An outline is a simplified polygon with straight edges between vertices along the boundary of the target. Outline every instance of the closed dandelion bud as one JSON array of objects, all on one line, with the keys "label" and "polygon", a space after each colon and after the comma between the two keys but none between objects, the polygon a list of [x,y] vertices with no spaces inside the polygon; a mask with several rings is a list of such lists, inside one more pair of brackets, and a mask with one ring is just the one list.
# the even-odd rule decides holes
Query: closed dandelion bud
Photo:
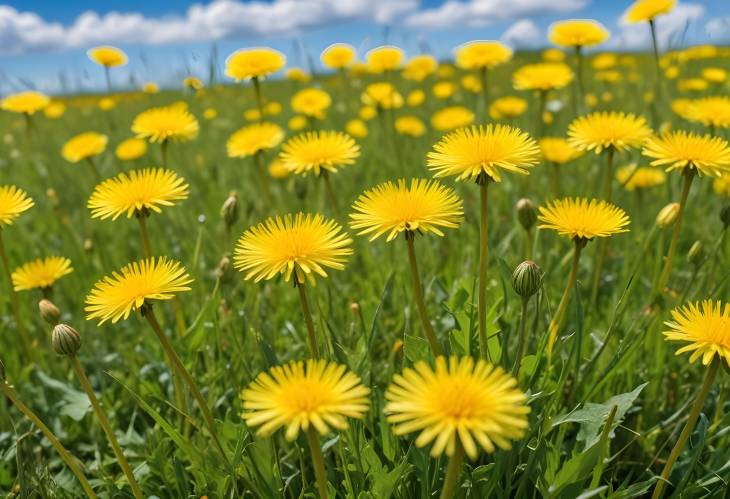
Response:
[{"label": "closed dandelion bud", "polygon": [[54,327],[52,334],[52,343],[54,350],[58,355],[65,356],[75,356],[81,347],[81,338],[79,333],[71,326],[64,324],[59,324]]},{"label": "closed dandelion bud", "polygon": [[226,255],[224,255],[219,262],[215,272],[215,277],[223,281],[228,281],[231,276],[231,271],[230,273],[231,266],[231,262],[230,258]]},{"label": "closed dandelion bud", "polygon": [[349,306],[350,306],[350,309],[353,314],[354,315],[358,315],[360,308],[359,304],[356,302],[351,302]]},{"label": "closed dandelion bud", "polygon": [[38,306],[40,314],[44,321],[53,326],[57,325],[59,321],[61,313],[54,303],[47,299],[43,299],[38,302]]},{"label": "closed dandelion bud", "polygon": [[91,252],[93,249],[93,243],[91,239],[85,239],[83,243],[84,250],[87,252]]},{"label": "closed dandelion bud", "polygon": [[720,214],[720,218],[725,228],[729,227],[730,225],[730,204],[728,204],[722,209]]},{"label": "closed dandelion bud", "polygon": [[690,248],[687,255],[687,259],[690,264],[696,265],[700,262],[702,255],[702,251],[703,247],[701,241],[697,240],[693,244]]},{"label": "closed dandelion bud", "polygon": [[528,260],[523,262],[517,266],[512,276],[512,285],[516,293],[524,299],[528,299],[538,291],[541,285],[542,274],[538,265],[534,262]]},{"label": "closed dandelion bud", "polygon": [[223,219],[225,224],[229,227],[235,224],[238,219],[239,213],[239,205],[236,192],[233,190],[223,204],[221,210],[221,215]]},{"label": "closed dandelion bud", "polygon": [[537,220],[537,212],[534,204],[529,198],[521,198],[516,204],[517,217],[520,223],[525,230],[530,230]]},{"label": "closed dandelion bud", "polygon": [[677,218],[679,211],[680,207],[679,203],[675,202],[669,204],[662,208],[658,214],[656,219],[656,223],[658,227],[663,229],[672,226],[675,222]]}]

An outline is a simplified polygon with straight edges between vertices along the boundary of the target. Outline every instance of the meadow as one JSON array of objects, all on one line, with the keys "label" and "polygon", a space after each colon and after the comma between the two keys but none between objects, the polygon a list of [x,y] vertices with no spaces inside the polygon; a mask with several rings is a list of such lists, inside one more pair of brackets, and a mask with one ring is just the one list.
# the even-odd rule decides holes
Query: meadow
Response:
[{"label": "meadow", "polygon": [[[723,47],[691,47],[660,54],[602,52],[579,53],[570,49],[515,53],[483,68],[460,59],[377,66],[372,60],[314,74],[299,70],[215,83],[187,79],[174,89],[119,90],[111,63],[112,91],[97,95],[56,96],[36,112],[0,112],[0,186],[18,186],[33,200],[33,206],[0,221],[4,263],[0,309],[0,354],[4,400],[0,407],[0,490],[8,497],[340,497],[363,498],[493,497],[608,498],[653,497],[727,497],[730,474],[727,389],[730,352],[730,240],[730,154],[727,143],[730,109],[725,71],[730,51]],[[90,199],[102,180],[145,168],[171,169],[188,187],[163,203],[140,205],[157,183],[137,184],[97,209],[117,210],[118,218],[95,216]],[[278,366],[315,357],[344,366],[366,390],[338,403],[331,381],[306,378],[277,393],[278,376],[255,389],[256,376]],[[159,290],[142,278],[126,284],[144,290],[120,297],[94,283],[149,255],[177,261],[189,278],[174,289]],[[270,217],[303,212],[331,218],[351,240],[317,248],[316,231],[293,230],[264,245],[249,230]],[[300,162],[289,140],[327,131],[345,132],[358,148],[344,161],[317,160],[309,148]],[[151,142],[137,117],[159,106],[198,126]],[[571,74],[563,85],[542,89],[516,88],[520,69],[537,63],[563,66]],[[435,152],[450,155],[443,138],[459,131],[496,135],[500,125],[508,137],[453,153],[440,168]],[[268,143],[243,154],[256,137],[229,144],[233,132],[264,122],[278,126]],[[51,256],[68,257],[72,271],[35,267],[24,273],[29,290],[9,276],[27,262]],[[662,140],[681,130],[691,133],[681,157],[660,165]],[[591,211],[583,204],[550,218],[565,197],[606,200],[624,212]],[[99,151],[62,151],[72,137],[91,130],[107,137]],[[421,197],[404,194],[413,179],[432,179],[437,172],[442,191]],[[146,146],[136,158],[120,159],[116,146],[137,134]],[[400,194],[367,203],[360,195],[390,180]],[[395,415],[405,407],[429,421],[403,432]],[[105,431],[110,427],[136,481],[134,488]],[[545,151],[545,137],[568,138],[557,159]],[[516,129],[522,134],[515,167],[506,156]],[[415,371],[400,378],[401,393],[390,385],[407,369],[416,369],[427,380],[418,392]],[[587,132],[575,121],[581,116],[604,117]],[[452,370],[430,378],[426,373],[446,367],[437,354],[452,358]],[[314,88],[322,91],[295,105],[296,93]],[[712,302],[695,313],[679,307],[705,300]],[[107,429],[89,398],[86,388],[96,395]],[[676,350],[694,340],[698,354]],[[363,227],[384,233],[372,242]],[[466,177],[456,180],[454,155]],[[663,333],[682,330],[684,342]],[[154,126],[176,128],[174,118]],[[437,119],[439,110],[463,107]],[[717,96],[708,110],[700,101]]]}]

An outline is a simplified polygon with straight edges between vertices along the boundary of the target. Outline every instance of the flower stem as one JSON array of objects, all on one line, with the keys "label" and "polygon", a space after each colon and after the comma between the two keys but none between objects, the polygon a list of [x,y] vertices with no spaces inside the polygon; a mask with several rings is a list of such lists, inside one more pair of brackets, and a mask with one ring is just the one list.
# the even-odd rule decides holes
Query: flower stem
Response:
[{"label": "flower stem", "polygon": [[263,159],[263,155],[261,151],[257,151],[254,155],[254,159],[256,164],[256,169],[266,198],[269,203],[273,204],[273,196],[271,190],[269,178]]},{"label": "flower stem", "polygon": [[17,328],[20,334],[20,338],[26,355],[33,361],[37,361],[36,351],[32,346],[32,342],[27,328],[21,314],[17,294],[13,286],[11,272],[7,255],[2,235],[2,229],[0,229],[0,257],[8,284],[8,293],[10,297],[10,304]]},{"label": "flower stem", "polygon": [[100,424],[112,448],[122,470],[126,477],[135,498],[140,499],[144,497],[127,460],[116,437],[109,421],[99,401],[96,396],[83,368],[76,356],[72,356],[70,359],[72,367],[76,374],[82,387],[86,393],[98,418]]},{"label": "flower stem", "polygon": [[661,74],[659,52],[656,33],[656,27],[654,19],[650,19],[649,22],[652,41],[653,51],[655,64],[656,76],[655,85],[656,93],[654,101],[656,103],[655,108],[659,107],[658,105],[661,98],[662,89],[661,80]]},{"label": "flower stem", "polygon": [[484,360],[489,358],[488,348],[487,327],[486,291],[487,285],[488,240],[488,222],[487,218],[488,204],[488,180],[482,176],[486,177],[483,173],[478,182],[480,187],[480,234],[479,257],[479,279],[478,300],[480,355]]},{"label": "flower stem", "polygon": [[664,467],[660,478],[656,485],[651,499],[660,499],[663,489],[669,478],[673,466],[678,458],[694,428],[710,389],[719,369],[721,361],[719,358],[715,358],[710,365],[708,369],[702,386],[700,391],[696,397],[685,425],[677,441],[674,446]]},{"label": "flower stem", "polygon": [[583,60],[581,46],[576,46],[575,48],[577,81],[577,94],[574,94],[574,101],[575,111],[576,115],[579,114],[579,110],[583,107],[582,99],[584,98],[584,89],[583,66]]},{"label": "flower stem", "polygon": [[480,80],[482,88],[482,96],[483,102],[481,112],[478,114],[486,118],[488,111],[488,71],[486,67],[482,67],[480,70]]},{"label": "flower stem", "polygon": [[140,229],[143,245],[143,250],[145,258],[151,258],[151,247],[150,243],[149,236],[146,226],[146,214],[138,214],[137,217],[139,223]]},{"label": "flower stem", "polygon": [[185,381],[197,402],[202,412],[209,431],[217,447],[227,464],[231,464],[220,442],[213,417],[206,401],[189,371],[185,367],[181,360],[174,350],[171,344],[159,325],[153,310],[150,306],[143,307],[143,315],[147,320],[158,338],[169,360],[175,369]]},{"label": "flower stem", "polygon": [[565,314],[570,298],[571,292],[576,282],[579,261],[582,249],[586,245],[585,240],[579,239],[575,239],[572,266],[568,281],[555,314],[549,325],[548,352],[548,358],[551,359],[553,349],[558,333],[564,322]]},{"label": "flower stem", "polygon": [[255,76],[252,79],[254,88],[257,105],[259,112],[259,123],[262,123],[264,120],[264,108],[259,78]]},{"label": "flower stem", "polygon": [[663,292],[668,283],[672,268],[672,263],[677,249],[683,216],[686,206],[691,185],[695,175],[693,171],[689,171],[684,174],[683,188],[679,204],[679,210],[677,214],[677,218],[674,225],[669,248],[665,259],[664,266],[656,287],[654,294],[654,298],[658,298]]},{"label": "flower stem", "polygon": [[309,347],[313,358],[319,358],[320,354],[318,349],[314,327],[310,309],[305,288],[305,284],[296,282],[296,286],[299,293],[300,301],[307,329]]},{"label": "flower stem", "polygon": [[512,370],[513,375],[517,375],[520,367],[521,361],[524,356],[526,345],[526,327],[527,317],[529,298],[522,298],[521,311],[519,322],[518,342],[515,361]]},{"label": "flower stem", "polygon": [[337,200],[335,196],[333,188],[331,183],[330,176],[326,171],[323,171],[322,176],[324,180],[325,188],[326,195],[329,203],[333,211],[335,218],[339,220],[341,217],[341,213],[338,206]]},{"label": "flower stem", "polygon": [[324,463],[324,459],[319,442],[319,436],[315,428],[311,424],[306,432],[315,473],[320,499],[328,499],[328,494],[326,472]]},{"label": "flower stem", "polygon": [[456,488],[458,484],[458,480],[460,476],[464,459],[464,449],[459,439],[457,438],[453,455],[449,459],[446,474],[440,496],[440,499],[450,499],[454,497]]},{"label": "flower stem", "polygon": [[422,288],[417,265],[414,242],[415,234],[407,230],[406,238],[408,249],[408,253],[411,271],[411,278],[420,319],[424,332],[433,352],[436,357],[444,355],[443,350],[437,339],[429,319],[424,300]]},{"label": "flower stem", "polygon": [[97,183],[101,182],[101,176],[96,165],[91,157],[87,157],[86,160],[88,164],[89,165],[95,180]]},{"label": "flower stem", "polygon": [[9,385],[5,381],[0,381],[0,391],[34,424],[38,427],[58,453],[62,459],[79,481],[84,491],[90,499],[95,499],[97,497],[78,464],[75,458],[69,453],[52,432],[40,419],[35,413],[18,399],[15,393]]},{"label": "flower stem", "polygon": [[163,168],[167,168],[167,148],[168,144],[167,140],[163,140],[160,144],[161,152],[161,156],[162,166]]},{"label": "flower stem", "polygon": [[[592,284],[590,304],[595,304],[597,300],[601,277],[607,253],[608,243],[608,238],[602,238],[599,242],[597,259]],[[611,202],[613,181],[613,163],[615,149],[610,146],[606,152],[606,168],[603,189],[603,200],[607,202]]]},{"label": "flower stem", "polygon": [[536,118],[537,122],[537,128],[536,139],[542,138],[544,134],[544,125],[543,116],[545,108],[547,93],[548,92],[544,90],[539,90],[539,97],[538,108],[537,110],[538,114]]}]

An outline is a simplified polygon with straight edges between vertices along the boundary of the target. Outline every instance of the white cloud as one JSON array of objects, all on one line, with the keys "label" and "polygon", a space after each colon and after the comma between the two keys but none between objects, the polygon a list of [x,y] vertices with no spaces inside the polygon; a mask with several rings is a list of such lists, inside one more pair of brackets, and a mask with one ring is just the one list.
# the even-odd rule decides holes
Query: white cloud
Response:
[{"label": "white cloud", "polygon": [[[704,16],[705,8],[700,4],[679,2],[670,13],[657,17],[656,21],[657,43],[663,51],[672,45],[677,45],[682,43],[681,39],[685,31],[696,23]],[[630,24],[626,19],[626,12],[619,20],[620,30],[613,36],[609,45],[621,49],[645,49],[651,47],[651,36],[649,27],[646,23]]]},{"label": "white cloud", "polygon": [[727,17],[715,18],[709,21],[705,26],[705,31],[710,38],[712,42],[719,43],[726,43],[730,41],[730,16]]},{"label": "white cloud", "polygon": [[271,2],[231,0],[218,0],[208,4],[193,4],[183,16],[149,18],[139,13],[127,13],[111,12],[102,16],[91,10],[80,15],[71,26],[65,27],[58,23],[48,22],[33,12],[20,12],[12,7],[0,5],[0,53],[15,54],[41,50],[76,48],[85,48],[99,43],[120,44],[159,44],[213,40],[236,37],[289,35],[335,22],[354,20],[366,20],[386,25],[418,9],[420,0],[275,0]]},{"label": "white cloud", "polygon": [[405,24],[409,26],[436,29],[445,29],[463,27],[479,27],[491,25],[501,21],[550,13],[561,13],[579,10],[587,6],[590,0],[512,0],[508,3],[502,0],[448,0],[438,7],[415,12],[406,18]]},{"label": "white cloud", "polygon": [[501,41],[516,48],[527,48],[539,46],[543,40],[541,31],[535,23],[529,19],[520,19],[510,26],[506,30],[501,37]]}]

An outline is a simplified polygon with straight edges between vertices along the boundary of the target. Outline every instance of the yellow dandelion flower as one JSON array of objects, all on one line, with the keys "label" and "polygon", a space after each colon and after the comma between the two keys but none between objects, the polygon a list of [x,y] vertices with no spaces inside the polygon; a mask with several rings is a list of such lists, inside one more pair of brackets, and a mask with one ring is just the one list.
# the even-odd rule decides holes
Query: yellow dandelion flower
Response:
[{"label": "yellow dandelion flower", "polygon": [[710,364],[716,355],[730,365],[730,304],[718,301],[706,300],[700,303],[691,303],[674,309],[671,314],[673,320],[664,323],[669,329],[663,333],[667,341],[677,341],[689,343],[676,351],[676,356],[686,352],[692,352],[688,362],[692,363],[701,358],[702,364],[706,366]]},{"label": "yellow dandelion flower", "polygon": [[284,130],[276,124],[265,122],[250,125],[242,128],[232,134],[226,144],[228,156],[232,158],[242,158],[254,155],[265,150],[273,148],[279,145],[284,138],[285,134]]},{"label": "yellow dandelion flower", "polygon": [[600,23],[594,20],[590,20],[573,19],[553,23],[549,29],[549,38],[550,42],[556,45],[564,47],[580,47],[596,45],[606,41],[610,35],[609,31]]},{"label": "yellow dandelion flower", "polygon": [[434,146],[434,150],[428,153],[427,164],[436,177],[451,175],[457,176],[457,180],[468,179],[475,179],[484,172],[492,181],[501,182],[501,170],[527,174],[527,168],[536,164],[539,160],[539,148],[531,137],[517,128],[498,124],[490,126],[474,126],[457,130],[446,135]]},{"label": "yellow dandelion flower", "polygon": [[538,227],[557,231],[559,235],[568,237],[572,239],[579,239],[590,240],[597,237],[606,237],[623,232],[628,232],[629,218],[623,210],[603,200],[580,198],[565,198],[553,200],[545,207],[539,207],[540,214],[538,220],[542,223]]},{"label": "yellow dandelion flower", "polygon": [[96,186],[87,204],[92,213],[92,217],[103,219],[111,218],[115,220],[122,215],[126,214],[127,218],[138,215],[146,214],[151,211],[157,213],[161,212],[161,207],[174,205],[176,201],[183,200],[188,197],[188,187],[183,178],[179,177],[172,171],[159,168],[147,168],[142,170],[133,170],[128,173],[122,172],[115,177],[104,181]]},{"label": "yellow dandelion flower", "polygon": [[283,164],[280,160],[276,159],[270,163],[269,168],[269,173],[272,178],[279,179],[283,179],[289,176],[290,172]]},{"label": "yellow dandelion flower", "polygon": [[385,71],[398,69],[402,63],[404,56],[403,50],[395,46],[389,45],[386,45],[377,47],[367,52],[365,58],[369,71],[373,73],[381,73]]},{"label": "yellow dandelion flower", "polygon": [[253,108],[251,109],[245,110],[243,114],[244,119],[248,121],[258,121],[260,120],[262,115],[259,109],[257,108]]},{"label": "yellow dandelion flower", "polygon": [[549,48],[542,51],[541,55],[542,59],[547,62],[563,62],[566,58],[566,54],[562,50],[555,48]]},{"label": "yellow dandelion flower", "polygon": [[290,441],[296,439],[300,431],[308,432],[312,428],[322,435],[329,433],[330,427],[340,430],[347,429],[347,418],[361,419],[369,407],[369,389],[363,386],[359,377],[342,365],[324,360],[309,360],[305,363],[301,361],[293,361],[288,364],[271,368],[269,372],[260,373],[257,377],[240,395],[244,411],[241,415],[249,427],[259,427],[258,433],[265,436],[273,433],[284,426],[286,439]]},{"label": "yellow dandelion flower", "polygon": [[348,44],[342,43],[336,43],[329,46],[321,53],[320,58],[321,62],[327,67],[331,69],[341,70],[349,66],[354,62],[356,53],[354,47]]},{"label": "yellow dandelion flower", "polygon": [[57,256],[50,256],[52,257],[41,258],[25,263],[14,271],[11,276],[13,285],[15,291],[20,291],[36,289],[38,288],[43,289],[51,288],[57,280],[72,272],[71,262],[68,258]]},{"label": "yellow dandelion flower", "polygon": [[513,85],[516,90],[532,90],[545,91],[562,88],[569,84],[573,78],[573,72],[565,63],[551,63],[547,62],[545,63],[529,64],[522,67],[513,73]]},{"label": "yellow dandelion flower", "polygon": [[508,61],[512,58],[512,49],[497,41],[476,40],[464,44],[458,47],[455,51],[455,63],[459,68],[468,70],[477,69],[490,69]]},{"label": "yellow dandelion flower", "polygon": [[648,22],[653,20],[660,15],[666,14],[673,10],[678,0],[636,0],[627,10],[624,15],[625,20],[630,23]]},{"label": "yellow dandelion flower", "polygon": [[147,150],[147,144],[144,140],[136,138],[128,138],[121,142],[115,149],[115,154],[118,159],[124,161],[130,161],[138,159],[146,154]]},{"label": "yellow dandelion flower", "polygon": [[132,312],[139,309],[144,305],[156,300],[169,300],[174,298],[176,293],[190,290],[188,285],[193,281],[182,266],[177,262],[164,257],[156,258],[150,258],[126,265],[118,272],[114,272],[96,283],[86,298],[85,303],[86,320],[99,319],[99,325],[110,320],[115,323],[122,319],[127,319]]},{"label": "yellow dandelion flower", "polygon": [[402,107],[403,103],[403,97],[395,88],[392,84],[385,82],[376,82],[368,85],[362,95],[362,100],[364,104],[383,109],[392,109]]},{"label": "yellow dandelion flower", "polygon": [[708,87],[708,82],[701,78],[689,78],[687,79],[679,80],[677,83],[678,90],[683,92],[696,91],[700,92],[706,90]]},{"label": "yellow dandelion flower", "polygon": [[350,227],[354,230],[359,230],[358,235],[368,235],[371,242],[387,232],[387,241],[392,241],[402,232],[419,233],[433,233],[439,236],[443,236],[442,228],[457,228],[463,217],[462,202],[453,189],[449,188],[434,180],[412,179],[409,186],[403,178],[396,183],[386,182],[364,192],[353,205],[354,212],[350,216]]},{"label": "yellow dandelion flower", "polygon": [[365,122],[359,119],[352,119],[347,122],[345,128],[346,132],[350,135],[356,138],[365,138],[368,134],[368,128]]},{"label": "yellow dandelion flower", "polygon": [[300,213],[294,216],[288,215],[281,217],[270,218],[245,232],[238,241],[234,254],[234,267],[245,273],[244,279],[258,281],[271,279],[282,273],[287,283],[294,276],[296,283],[301,284],[306,281],[315,286],[315,275],[327,278],[326,268],[342,270],[348,256],[352,254],[352,241],[335,221],[326,219],[321,214],[313,215]]},{"label": "yellow dandelion flower", "polygon": [[622,184],[627,191],[632,191],[649,188],[664,184],[666,180],[666,175],[664,171],[653,167],[639,167],[635,164],[630,164],[618,169],[616,176],[617,180]]},{"label": "yellow dandelion flower", "polygon": [[471,125],[474,121],[475,117],[474,113],[469,109],[463,106],[450,106],[434,112],[430,120],[432,126],[435,130],[442,131],[446,131],[464,127]]},{"label": "yellow dandelion flower", "polygon": [[191,75],[184,78],[183,82],[183,86],[195,90],[201,90],[204,86],[203,81],[198,78]]},{"label": "yellow dandelion flower", "polygon": [[414,137],[420,137],[426,133],[426,126],[418,117],[407,115],[398,117],[394,122],[394,126],[397,132],[403,135]]},{"label": "yellow dandelion flower", "polygon": [[618,58],[615,54],[611,53],[603,53],[597,55],[593,58],[591,62],[591,66],[596,70],[604,70],[612,68],[618,64]]},{"label": "yellow dandelion flower", "polygon": [[417,107],[423,104],[426,98],[426,95],[424,91],[419,89],[417,89],[410,92],[407,96],[406,101],[409,107]]},{"label": "yellow dandelion flower", "polygon": [[62,149],[61,153],[64,159],[72,163],[77,163],[82,160],[96,156],[104,152],[108,142],[108,136],[95,132],[86,132],[75,136],[65,143]]},{"label": "yellow dandelion flower", "polygon": [[153,82],[147,82],[143,84],[142,89],[143,92],[149,94],[154,94],[159,93],[160,89],[159,85],[157,83]]},{"label": "yellow dandelion flower", "polygon": [[447,99],[451,97],[456,91],[456,86],[453,82],[449,81],[441,81],[443,82],[438,82],[432,86],[432,92],[435,97],[439,99]]},{"label": "yellow dandelion flower", "polygon": [[282,104],[276,101],[270,101],[265,104],[264,109],[264,114],[270,116],[275,116],[279,114],[284,110]]},{"label": "yellow dandelion flower", "polygon": [[286,71],[285,76],[288,80],[295,82],[302,83],[306,83],[311,80],[311,76],[305,71],[301,68],[297,67],[291,67]]},{"label": "yellow dandelion flower", "polygon": [[199,124],[195,117],[189,112],[185,106],[177,105],[152,108],[137,115],[132,123],[131,130],[139,138],[147,138],[150,142],[185,141],[195,138],[199,131]]},{"label": "yellow dandelion flower", "polygon": [[342,132],[328,131],[317,131],[301,134],[290,139],[283,145],[280,157],[285,167],[297,174],[312,172],[319,176],[322,170],[334,173],[343,166],[354,164],[360,153],[360,149],[352,137]]},{"label": "yellow dandelion flower", "polygon": [[210,121],[211,120],[215,119],[218,115],[217,109],[213,108],[206,108],[203,113],[203,118]]},{"label": "yellow dandelion flower", "polygon": [[284,67],[286,63],[286,57],[280,52],[270,48],[264,47],[239,50],[230,55],[227,59],[225,65],[225,75],[237,81],[245,80],[255,78],[262,78],[278,71]]},{"label": "yellow dandelion flower", "polygon": [[538,142],[543,158],[547,161],[556,164],[565,164],[581,156],[583,152],[575,148],[564,138],[560,137],[544,137]]},{"label": "yellow dandelion flower", "polygon": [[322,89],[316,88],[309,88],[298,91],[291,97],[291,107],[294,112],[300,114],[310,117],[319,119],[323,119],[325,112],[330,106],[332,101],[330,95]]},{"label": "yellow dandelion flower", "polygon": [[435,457],[444,454],[453,455],[458,441],[471,459],[477,459],[480,448],[489,453],[495,452],[496,448],[511,449],[511,440],[522,439],[528,426],[527,415],[530,411],[526,396],[518,387],[517,380],[508,374],[500,367],[496,367],[481,359],[475,362],[472,358],[437,357],[434,369],[423,361],[417,362],[413,368],[405,368],[402,374],[396,374],[385,394],[386,402],[384,409],[396,435],[420,432],[415,442],[417,447],[423,447],[434,441],[430,454]]},{"label": "yellow dandelion flower", "polygon": [[126,64],[128,59],[126,55],[122,50],[112,46],[98,46],[87,51],[87,55],[93,62],[106,68],[122,66]]},{"label": "yellow dandelion flower", "polygon": [[652,137],[646,143],[642,151],[643,155],[655,159],[650,164],[654,166],[665,166],[667,171],[678,170],[683,173],[687,168],[701,175],[721,176],[730,172],[730,148],[724,139],[707,135],[703,136],[683,131],[674,131],[659,137]]},{"label": "yellow dandelion flower", "polygon": [[505,96],[494,100],[489,107],[489,114],[492,119],[513,119],[522,115],[527,109],[527,101],[519,97],[511,96]]},{"label": "yellow dandelion flower", "polygon": [[34,206],[34,202],[23,190],[11,185],[0,186],[0,229],[4,226],[12,225],[15,219],[22,213]]},{"label": "yellow dandelion flower", "polygon": [[617,83],[621,81],[623,77],[622,73],[620,71],[612,70],[608,70],[604,71],[600,71],[596,72],[594,76],[597,81],[608,83]]},{"label": "yellow dandelion flower", "polygon": [[44,94],[34,91],[25,91],[18,93],[9,95],[0,101],[0,108],[7,111],[31,115],[44,109],[50,102],[50,98]]},{"label": "yellow dandelion flower", "polygon": [[593,151],[598,154],[607,149],[612,148],[618,151],[626,149],[639,147],[651,134],[651,130],[643,117],[621,112],[595,112],[578,118],[570,124],[568,132],[570,145],[584,151]]},{"label": "yellow dandelion flower", "polygon": [[704,126],[711,126],[717,128],[726,128],[730,127],[730,97],[724,96],[712,96],[692,100],[688,102],[687,106],[684,110],[684,114],[681,114],[675,110],[679,115],[691,121],[701,122]]},{"label": "yellow dandelion flower", "polygon": [[358,113],[359,118],[365,121],[368,121],[374,118],[377,114],[377,110],[374,106],[366,105],[361,107]]},{"label": "yellow dandelion flower", "polygon": [[701,74],[703,79],[711,83],[719,84],[724,83],[727,79],[727,71],[724,69],[716,67],[707,67],[702,70]]},{"label": "yellow dandelion flower", "polygon": [[51,101],[48,105],[44,110],[44,114],[47,118],[52,119],[57,119],[61,117],[65,113],[66,109],[66,103],[59,101]]},{"label": "yellow dandelion flower", "polygon": [[113,98],[109,97],[105,97],[100,99],[98,103],[98,107],[103,111],[108,111],[112,109],[116,106],[117,102],[117,100]]},{"label": "yellow dandelion flower", "polygon": [[438,66],[438,61],[433,56],[424,54],[415,56],[409,59],[403,72],[403,78],[414,81],[422,81],[437,70]]},{"label": "yellow dandelion flower", "polygon": [[307,127],[308,123],[306,117],[297,115],[289,119],[287,123],[288,128],[293,131],[298,131],[302,130]]},{"label": "yellow dandelion flower", "polygon": [[480,93],[482,90],[482,86],[480,81],[475,75],[471,74],[467,74],[462,77],[460,81],[462,87],[466,90],[473,93]]}]

